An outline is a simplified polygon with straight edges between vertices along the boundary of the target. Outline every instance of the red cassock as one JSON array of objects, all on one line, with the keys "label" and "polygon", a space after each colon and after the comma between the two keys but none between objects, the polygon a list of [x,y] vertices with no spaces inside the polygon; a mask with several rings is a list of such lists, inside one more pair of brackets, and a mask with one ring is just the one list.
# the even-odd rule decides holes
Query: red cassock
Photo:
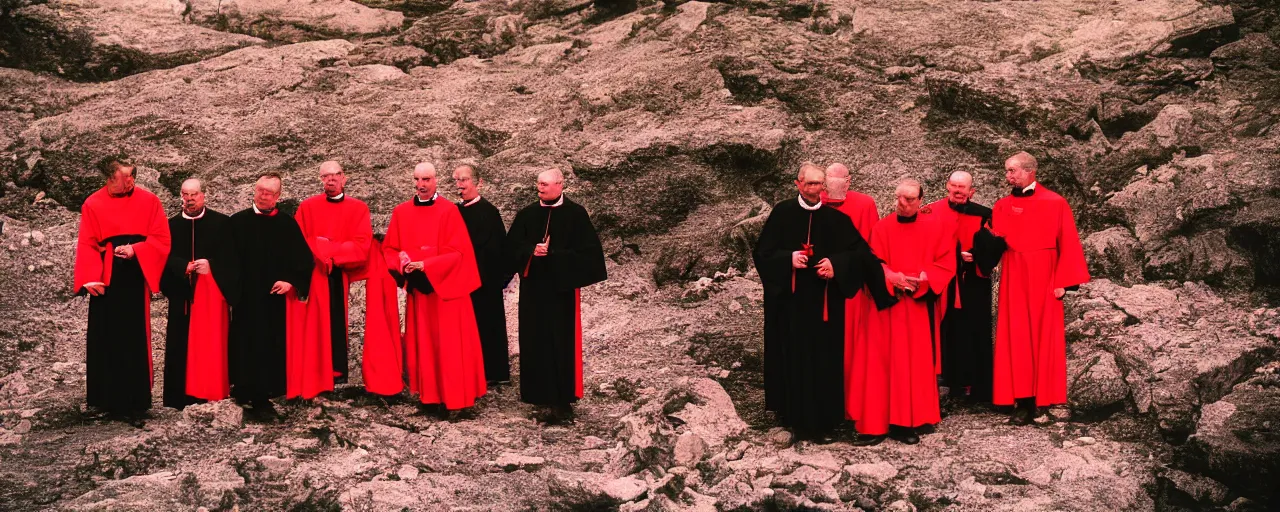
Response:
[{"label": "red cassock", "polygon": [[[952,226],[953,240],[953,245],[957,243],[961,251],[967,252],[972,251],[974,236],[982,227],[983,218],[975,215],[963,215],[951,208],[947,198],[929,204],[921,211],[928,211],[930,215],[936,216],[940,222]],[[960,299],[960,287],[951,288],[951,295],[939,298],[935,303],[934,328],[934,338],[935,370],[937,374],[942,374],[942,351],[941,342],[942,322],[949,304],[956,304],[957,309],[963,305]]]},{"label": "red cassock", "polygon": [[394,208],[383,246],[387,267],[402,269],[407,262],[422,262],[433,292],[426,294],[407,286],[405,344],[410,390],[420,395],[421,402],[427,404],[441,403],[450,410],[473,406],[477,398],[486,394],[486,385],[480,341],[470,296],[481,284],[468,232],[457,206],[447,201],[436,200],[426,205],[410,200]]},{"label": "red cassock", "polygon": [[1054,289],[1073,287],[1087,282],[1090,278],[1072,212],[1066,199],[1037,183],[1034,192],[1026,197],[1007,196],[997,201],[993,208],[992,230],[1003,237],[1008,246],[1001,260],[993,383],[993,402],[998,405],[1012,405],[1015,399],[1035,397],[1037,407],[1066,403],[1067,374],[1063,302],[1053,296]]},{"label": "red cassock", "polygon": [[[306,199],[300,204],[295,217],[316,261],[307,302],[293,307],[290,325],[300,308],[303,320],[302,335],[290,336],[287,352],[287,397],[312,398],[320,393],[334,389],[335,366],[331,324],[331,301],[347,302],[347,286],[350,281],[350,272],[359,272],[368,258],[372,235],[369,211],[365,203],[347,196],[337,202],[331,202],[322,194]],[[337,293],[330,289],[330,270],[334,264],[343,269],[342,289]],[[342,350],[340,362],[345,369],[346,353]]]},{"label": "red cassock", "polygon": [[[160,292],[160,281],[170,248],[170,234],[167,219],[159,200],[153,193],[136,186],[131,193],[123,197],[112,197],[104,187],[88,197],[82,206],[73,277],[73,292],[78,294],[86,283],[103,282],[110,291],[114,245],[108,240],[114,237],[128,235],[146,236],[146,241],[132,244],[136,259],[141,269],[148,291],[137,299],[144,303],[144,316],[137,321],[146,323],[147,353],[150,354],[150,294]],[[152,368],[149,356],[146,367]]]},{"label": "red cassock", "polygon": [[[872,232],[871,245],[873,252],[884,261],[886,274],[893,270],[915,278],[924,272],[926,280],[911,296],[899,294],[899,303],[871,315],[855,339],[850,414],[856,421],[856,431],[871,435],[884,435],[890,425],[913,427],[940,422],[940,414],[929,298],[944,293],[955,272],[954,240],[951,227],[926,214],[919,214],[911,221],[902,223],[896,214],[891,214],[878,222]],[[893,286],[887,282],[883,284],[893,293]]]},{"label": "red cassock", "polygon": [[[852,420],[853,393],[849,393],[852,383],[854,356],[854,340],[866,317],[874,313],[876,308],[869,293],[859,293],[854,298],[846,300],[844,365],[846,416]],[[878,211],[874,199],[867,195],[850,190],[843,201],[831,200],[823,191],[822,202],[833,207],[849,216],[859,234],[869,243],[872,230],[879,219]]]},{"label": "red cassock", "polygon": [[197,277],[191,306],[187,353],[186,394],[192,397],[212,401],[222,400],[229,396],[230,388],[228,369],[228,338],[230,315],[229,307],[212,274],[216,270],[210,269],[211,274]]},{"label": "red cassock", "polygon": [[403,374],[403,345],[400,331],[399,312],[395,280],[388,270],[381,243],[375,240],[371,243],[368,262],[360,273],[351,277],[353,281],[366,280],[366,317],[362,358],[362,374],[366,390],[372,393],[389,396],[400,393],[404,389]]}]

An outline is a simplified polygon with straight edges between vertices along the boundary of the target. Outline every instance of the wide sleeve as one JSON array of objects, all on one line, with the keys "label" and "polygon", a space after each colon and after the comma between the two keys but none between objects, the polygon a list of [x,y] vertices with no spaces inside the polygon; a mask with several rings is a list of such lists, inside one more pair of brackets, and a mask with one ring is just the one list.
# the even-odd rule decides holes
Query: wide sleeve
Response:
[{"label": "wide sleeve", "polygon": [[[185,299],[191,296],[192,291],[186,270],[187,262],[175,252],[171,250],[166,260],[160,283],[160,291],[171,300]],[[171,236],[175,229],[175,222],[182,222],[176,219],[169,221]]]},{"label": "wide sleeve", "polygon": [[280,257],[287,258],[284,280],[292,285],[298,298],[303,299],[309,296],[312,274],[315,264],[315,258],[300,228],[292,217],[285,217],[286,227],[281,234],[285,238],[282,242],[285,249],[284,253]]},{"label": "wide sleeve", "polygon": [[224,297],[230,305],[234,306],[238,304],[242,286],[242,273],[230,220],[224,218],[219,229],[214,232],[216,239],[211,252],[208,258],[209,262],[210,272]]},{"label": "wide sleeve", "polygon": [[480,287],[480,277],[476,266],[475,257],[466,225],[455,206],[442,210],[440,231],[440,244],[436,254],[422,259],[424,272],[438,296],[444,300],[452,300],[465,297]]},{"label": "wide sleeve", "polygon": [[775,207],[766,219],[761,231],[752,257],[766,294],[776,294],[790,291],[792,274],[791,255],[796,248],[784,247],[784,231],[786,227],[783,218],[785,210]]},{"label": "wide sleeve", "polygon": [[888,268],[884,261],[890,250],[887,228],[881,227],[881,221],[878,220],[871,229],[871,240],[869,246],[872,257],[864,263],[864,269],[865,275],[864,280],[867,284],[867,289],[878,309],[883,310],[895,304],[899,301],[895,296],[893,286],[887,280],[885,275]]},{"label": "wide sleeve", "polygon": [[585,209],[567,210],[563,213],[572,215],[570,226],[572,242],[567,246],[556,247],[556,241],[554,237],[548,248],[548,259],[556,275],[558,288],[563,292],[584,287],[607,280],[606,266],[601,241]]},{"label": "wide sleeve", "polygon": [[517,213],[503,243],[503,258],[504,272],[511,274],[522,273],[531,260],[537,242],[529,232],[533,224],[530,220],[529,210],[525,209]]},{"label": "wide sleeve", "polygon": [[1071,288],[1089,281],[1090,277],[1076,225],[1071,211],[1065,200],[1061,200],[1057,245],[1058,253],[1057,264],[1054,270],[1053,288]]},{"label": "wide sleeve", "polygon": [[478,268],[483,283],[487,286],[501,288],[505,288],[512,278],[513,274],[504,263],[506,231],[499,212],[495,208],[487,217],[482,228],[486,232],[481,243],[476,245],[477,251],[476,255]]},{"label": "wide sleeve", "polygon": [[370,213],[367,207],[352,208],[353,213],[347,221],[355,223],[349,226],[350,239],[334,243],[332,249],[331,256],[336,264],[340,266],[359,266],[364,264],[367,259],[372,240],[372,230]]},{"label": "wide sleeve", "polygon": [[73,294],[84,294],[83,286],[88,283],[97,282],[104,282],[103,271],[102,240],[96,210],[88,200],[82,209],[77,238],[75,261],[73,275]]},{"label": "wide sleeve", "polygon": [[867,259],[875,259],[870,250],[868,245],[850,219],[847,223],[840,219],[833,227],[833,239],[839,241],[840,245],[835,252],[828,255],[834,271],[834,279],[841,295],[847,298],[853,298],[859,291],[863,289],[867,278],[866,266]]},{"label": "wide sleeve", "polygon": [[168,221],[158,198],[151,197],[149,211],[145,221],[147,225],[145,229],[146,240],[132,245],[137,259],[151,293],[159,292],[161,278],[171,247],[171,239]]},{"label": "wide sleeve", "polygon": [[916,296],[920,297],[929,292],[939,296],[944,295],[951,280],[955,277],[957,269],[955,248],[956,244],[955,225],[949,224],[939,224],[936,228],[935,243],[931,250],[933,260],[924,270],[927,280],[927,287],[917,290]]}]

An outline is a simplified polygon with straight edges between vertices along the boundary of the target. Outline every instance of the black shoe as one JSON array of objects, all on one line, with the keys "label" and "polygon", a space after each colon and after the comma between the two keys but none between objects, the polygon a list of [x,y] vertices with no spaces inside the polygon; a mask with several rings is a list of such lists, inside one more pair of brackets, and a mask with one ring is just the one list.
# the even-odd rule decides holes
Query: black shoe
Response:
[{"label": "black shoe", "polygon": [[1032,424],[1034,421],[1034,406],[1030,407],[1026,407],[1018,406],[1012,413],[1009,420],[1009,424],[1017,426],[1024,426]]},{"label": "black shoe", "polygon": [[884,435],[871,435],[858,433],[849,443],[853,446],[874,446],[883,442],[886,436]]},{"label": "black shoe", "polygon": [[895,440],[907,445],[914,445],[919,443],[920,439],[915,429],[903,429],[902,431],[894,435]]}]

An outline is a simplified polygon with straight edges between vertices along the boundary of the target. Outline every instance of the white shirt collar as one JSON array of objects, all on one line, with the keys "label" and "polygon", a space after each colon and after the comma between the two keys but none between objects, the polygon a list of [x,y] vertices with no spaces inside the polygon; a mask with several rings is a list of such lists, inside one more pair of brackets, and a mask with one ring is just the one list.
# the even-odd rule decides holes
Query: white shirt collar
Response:
[{"label": "white shirt collar", "polygon": [[810,206],[807,204],[802,195],[798,195],[798,201],[801,207],[806,210],[813,211],[820,209],[823,203],[820,198],[816,205]]},{"label": "white shirt collar", "polygon": [[264,213],[255,205],[252,205],[253,210],[255,213],[256,214],[260,214]]},{"label": "white shirt collar", "polygon": [[545,207],[549,207],[553,208],[557,207],[562,206],[564,201],[564,197],[563,192],[558,199],[554,204],[547,204],[541,200],[539,200],[539,204]]},{"label": "white shirt collar", "polygon": [[[203,207],[199,214],[194,216],[189,216],[184,210],[182,213],[182,217],[187,220],[194,220],[201,219],[208,209]],[[257,210],[255,205],[255,211]]]},{"label": "white shirt collar", "polygon": [[336,201],[344,199],[345,193],[341,193],[339,194],[331,197],[326,195],[325,197],[328,199]]},{"label": "white shirt collar", "polygon": [[1037,182],[1032,182],[1031,184],[1021,190],[1023,191],[1021,192],[1025,193],[1033,190],[1036,189]]},{"label": "white shirt collar", "polygon": [[469,201],[464,202],[462,205],[463,207],[471,206],[478,202],[481,198],[481,196],[477,195],[476,197]]}]

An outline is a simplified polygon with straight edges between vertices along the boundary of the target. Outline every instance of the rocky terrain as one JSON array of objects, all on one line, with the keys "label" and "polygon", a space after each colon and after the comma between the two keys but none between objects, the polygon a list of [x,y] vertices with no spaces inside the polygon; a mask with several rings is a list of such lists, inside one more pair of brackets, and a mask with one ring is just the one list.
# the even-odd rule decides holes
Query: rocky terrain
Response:
[{"label": "rocky terrain", "polygon": [[[1270,0],[971,1],[927,0],[750,0],[694,1],[478,0],[0,0],[0,508],[18,510],[944,510],[1266,510],[1280,506],[1274,483],[1280,472],[1280,310],[1275,308],[1280,244],[1280,4]],[[568,193],[587,205],[605,241],[611,279],[583,292],[587,395],[574,424],[535,424],[511,387],[490,393],[470,417],[445,422],[420,414],[409,398],[371,398],[354,385],[308,403],[285,403],[282,423],[249,423],[230,402],[156,411],[144,429],[89,418],[83,406],[85,302],[68,291],[79,204],[101,184],[91,163],[113,151],[130,154],[141,164],[139,181],[176,211],[176,186],[188,175],[206,179],[210,207],[228,212],[246,207],[257,171],[284,172],[287,204],[317,192],[316,165],[335,158],[347,167],[349,193],[369,201],[376,230],[385,228],[391,208],[410,194],[409,171],[417,161],[480,163],[486,194],[509,217],[533,196],[534,172],[553,164],[568,171]],[[943,422],[917,446],[796,443],[761,410],[761,290],[747,255],[770,204],[791,194],[790,177],[801,161],[842,162],[855,170],[853,186],[874,196],[886,214],[895,179],[921,177],[931,200],[954,169],[974,172],[985,205],[1005,194],[1000,162],[1018,149],[1040,156],[1042,181],[1073,203],[1095,281],[1067,299],[1071,402],[1026,428],[1006,426],[1000,411],[946,400]],[[152,303],[158,405],[165,300]],[[363,325],[353,321],[355,355]]]}]

